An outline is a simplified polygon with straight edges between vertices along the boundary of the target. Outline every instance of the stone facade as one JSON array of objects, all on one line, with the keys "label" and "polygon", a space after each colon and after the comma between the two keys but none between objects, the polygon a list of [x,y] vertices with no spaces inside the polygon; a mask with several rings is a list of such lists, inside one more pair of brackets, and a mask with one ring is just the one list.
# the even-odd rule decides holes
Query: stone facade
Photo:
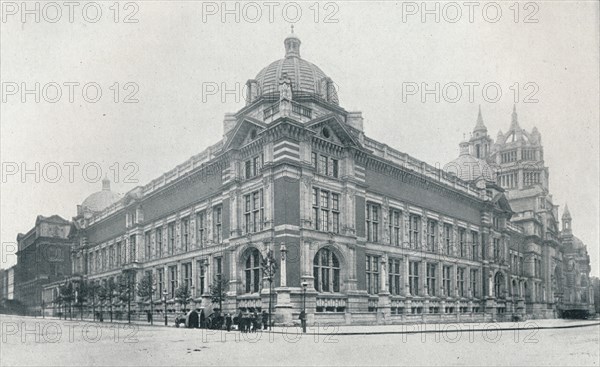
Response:
[{"label": "stone facade", "polygon": [[[191,291],[190,306],[210,311],[219,305],[211,302],[209,290],[218,278],[227,280],[223,311],[266,310],[271,296],[276,323],[296,323],[300,312],[305,307],[309,322],[352,324],[502,320],[517,315],[524,317],[555,317],[560,310],[567,283],[564,269],[565,257],[555,219],[557,210],[546,194],[530,194],[521,187],[512,191],[494,178],[502,176],[484,174],[511,143],[493,144],[479,120],[472,140],[461,145],[466,149],[454,166],[477,163],[478,173],[464,176],[436,168],[364,135],[361,112],[349,112],[341,108],[331,80],[316,66],[300,58],[300,41],[294,34],[285,39],[286,58],[269,65],[247,83],[248,104],[235,114],[226,114],[222,140],[144,186],[133,189],[123,197],[109,203],[102,209],[81,207],[71,226],[73,280],[102,283],[116,280],[125,273],[133,275],[137,281],[146,274],[152,274],[155,286],[152,303],[158,319],[165,307],[171,316],[180,310],[175,291],[185,284]],[[265,278],[261,263],[270,251],[278,263],[274,278]],[[530,198],[544,196],[545,211],[533,209]],[[148,312],[151,303],[137,298],[133,309]],[[540,168],[539,181],[547,192],[547,168]],[[586,300],[575,297],[574,304],[585,304]],[[114,307],[123,309],[123,303],[115,301]]]}]

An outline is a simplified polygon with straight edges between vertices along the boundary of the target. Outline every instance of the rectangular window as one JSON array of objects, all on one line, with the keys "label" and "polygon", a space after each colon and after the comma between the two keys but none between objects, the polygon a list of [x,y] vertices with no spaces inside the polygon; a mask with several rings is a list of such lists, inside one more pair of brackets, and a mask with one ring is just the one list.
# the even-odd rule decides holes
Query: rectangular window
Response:
[{"label": "rectangular window", "polygon": [[494,259],[495,261],[499,261],[500,259],[500,240],[496,238],[494,238],[493,241],[493,245]]},{"label": "rectangular window", "polygon": [[175,299],[175,291],[177,287],[177,266],[173,266],[169,267],[169,280],[170,284],[169,293],[171,299]]},{"label": "rectangular window", "polygon": [[323,155],[320,155],[319,169],[319,173],[325,175],[329,174],[328,173],[328,157]]},{"label": "rectangular window", "polygon": [[313,214],[313,228],[320,231],[327,232],[339,233],[340,229],[339,197],[339,194],[316,188],[313,188],[312,196]]},{"label": "rectangular window", "polygon": [[115,267],[115,249],[114,245],[111,245],[109,249],[109,268],[111,268],[111,269]]},{"label": "rectangular window", "polygon": [[451,288],[451,267],[449,266],[443,266],[442,278],[443,286],[443,291],[445,296],[449,297],[452,295]]},{"label": "rectangular window", "polygon": [[461,297],[465,297],[465,290],[464,277],[464,273],[465,269],[463,268],[457,268],[457,286],[458,296]]},{"label": "rectangular window", "polygon": [[223,272],[222,265],[222,257],[215,257],[214,260],[214,269],[213,269],[215,274],[218,279],[221,279],[222,275],[222,270]]},{"label": "rectangular window", "polygon": [[261,189],[259,190],[244,196],[244,209],[245,227],[246,233],[255,233],[261,231],[263,228],[264,217],[263,198],[263,190]]},{"label": "rectangular window", "polygon": [[191,263],[187,263],[182,265],[183,277],[183,285],[189,289],[191,289],[193,283],[192,282],[192,265]]},{"label": "rectangular window", "polygon": [[173,222],[168,224],[168,229],[167,233],[168,239],[168,255],[170,255],[174,254],[175,246],[175,241],[176,237],[175,230],[175,222]]},{"label": "rectangular window", "polygon": [[118,266],[122,265],[122,243],[120,242],[118,242],[116,246],[116,265]]},{"label": "rectangular window", "polygon": [[197,240],[197,244],[202,247],[205,243],[205,229],[206,231],[205,224],[205,212],[204,211],[196,213],[196,222]]},{"label": "rectangular window", "polygon": [[152,232],[149,231],[145,232],[144,240],[145,250],[145,259],[147,260],[151,258],[151,250],[152,246],[151,239],[151,233]]},{"label": "rectangular window", "polygon": [[366,216],[367,236],[367,242],[379,242],[379,218],[380,208],[378,204],[368,203],[367,206]]},{"label": "rectangular window", "polygon": [[414,214],[410,214],[409,219],[409,243],[411,248],[420,248],[420,243],[421,235],[420,237],[421,217]]},{"label": "rectangular window", "polygon": [[335,233],[339,233],[339,215],[340,217],[339,208],[339,194],[335,193],[331,193],[332,203],[331,207],[332,211],[332,231]]},{"label": "rectangular window", "polygon": [[410,263],[409,261],[409,290],[411,295],[415,296],[419,295],[419,262],[415,261],[411,261]]},{"label": "rectangular window", "polygon": [[331,162],[331,170],[330,175],[335,178],[338,178],[339,174],[339,164],[337,159],[333,159],[332,157]]},{"label": "rectangular window", "polygon": [[197,287],[197,295],[203,295],[205,291],[204,287],[205,281],[205,268],[203,264],[203,261],[197,261],[197,269],[198,279],[196,289]]},{"label": "rectangular window", "polygon": [[436,252],[436,240],[437,222],[433,220],[429,219],[428,218],[427,227],[427,245],[428,251],[432,252]]},{"label": "rectangular window", "polygon": [[459,238],[459,256],[462,258],[466,257],[466,230],[463,228],[459,228],[459,234],[458,232]]},{"label": "rectangular window", "polygon": [[214,229],[213,238],[215,243],[220,244],[222,241],[222,206],[218,206],[213,209],[213,223]]},{"label": "rectangular window", "polygon": [[160,258],[163,256],[163,243],[162,228],[157,228],[155,231],[155,237],[156,249],[157,257]]},{"label": "rectangular window", "polygon": [[474,231],[471,231],[471,259],[474,260],[479,260],[479,255],[478,257],[479,252],[478,239],[478,233]]},{"label": "rectangular window", "polygon": [[318,157],[317,153],[313,152],[311,154],[311,164],[315,171],[318,171]]},{"label": "rectangular window", "polygon": [[394,209],[390,209],[388,218],[389,222],[390,245],[400,246],[401,241],[400,236],[400,220],[401,212]]},{"label": "rectangular window", "polygon": [[370,294],[377,294],[379,291],[379,257],[375,256],[367,255],[366,258],[366,270],[367,292]]},{"label": "rectangular window", "polygon": [[448,255],[452,255],[452,226],[448,224],[444,224],[444,246],[445,254]]},{"label": "rectangular window", "polygon": [[160,268],[161,269],[157,269],[157,279],[158,293],[162,298],[165,288],[165,282],[164,273],[164,269]]},{"label": "rectangular window", "polygon": [[428,293],[431,297],[436,295],[436,264],[428,263],[427,266],[427,281]]},{"label": "rectangular window", "polygon": [[189,219],[188,217],[181,219],[181,225],[182,237],[181,235],[182,241],[182,247],[184,252],[188,252],[189,250]]},{"label": "rectangular window", "polygon": [[130,262],[134,262],[137,261],[137,250],[136,235],[131,235],[129,239],[130,253]]},{"label": "rectangular window", "polygon": [[264,159],[264,155],[260,153],[260,155],[254,157],[244,162],[244,175],[246,179],[249,179],[254,177],[261,173],[260,172],[262,168]]},{"label": "rectangular window", "polygon": [[476,269],[471,269],[470,272],[470,278],[471,286],[470,284],[472,295],[473,297],[477,298],[478,296],[478,291],[477,293],[478,285],[478,281],[477,283],[478,277],[478,270]]},{"label": "rectangular window", "polygon": [[402,286],[400,282],[401,277],[400,266],[400,259],[389,259],[388,268],[389,266],[388,272],[389,282],[388,280],[389,293],[392,295],[401,295]]}]

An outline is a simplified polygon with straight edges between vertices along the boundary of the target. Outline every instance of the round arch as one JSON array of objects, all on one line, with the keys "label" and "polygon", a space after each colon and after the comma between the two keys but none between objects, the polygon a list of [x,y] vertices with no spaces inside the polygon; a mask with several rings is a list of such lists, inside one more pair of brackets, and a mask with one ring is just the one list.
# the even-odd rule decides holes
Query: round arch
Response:
[{"label": "round arch", "polygon": [[346,263],[342,253],[333,245],[329,244],[327,245],[322,245],[317,248],[312,258],[311,264],[314,281],[314,289],[318,292],[338,293],[342,291],[344,282],[343,281],[346,274],[344,270]]}]

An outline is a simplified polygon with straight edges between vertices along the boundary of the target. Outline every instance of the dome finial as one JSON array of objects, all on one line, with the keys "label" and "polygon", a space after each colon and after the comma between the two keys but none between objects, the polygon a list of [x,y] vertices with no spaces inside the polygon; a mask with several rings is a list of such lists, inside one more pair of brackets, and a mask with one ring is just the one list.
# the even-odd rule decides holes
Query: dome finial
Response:
[{"label": "dome finial", "polygon": [[107,176],[106,174],[104,178],[102,181],[102,190],[106,191],[110,191],[110,181]]},{"label": "dome finial", "polygon": [[292,57],[296,57],[300,58],[300,54],[299,50],[301,42],[299,38],[294,34],[294,26],[292,23],[291,28],[291,34],[287,36],[284,42],[286,53],[285,57],[287,58]]}]

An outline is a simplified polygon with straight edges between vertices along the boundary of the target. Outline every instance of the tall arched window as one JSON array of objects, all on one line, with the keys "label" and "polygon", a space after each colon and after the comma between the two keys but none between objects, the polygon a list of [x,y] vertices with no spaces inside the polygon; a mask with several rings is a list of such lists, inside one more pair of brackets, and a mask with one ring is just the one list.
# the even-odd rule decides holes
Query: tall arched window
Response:
[{"label": "tall arched window", "polygon": [[261,256],[259,251],[255,248],[248,251],[246,256],[245,267],[245,293],[255,293],[259,292],[260,288],[261,276]]},{"label": "tall arched window", "polygon": [[504,283],[504,279],[503,275],[499,272],[497,272],[494,278],[494,294],[496,298],[504,298],[503,291],[504,290],[503,283]]},{"label": "tall arched window", "polygon": [[314,287],[319,292],[340,292],[340,270],[339,261],[336,255],[331,250],[324,248],[318,251],[314,259],[313,264]]}]

